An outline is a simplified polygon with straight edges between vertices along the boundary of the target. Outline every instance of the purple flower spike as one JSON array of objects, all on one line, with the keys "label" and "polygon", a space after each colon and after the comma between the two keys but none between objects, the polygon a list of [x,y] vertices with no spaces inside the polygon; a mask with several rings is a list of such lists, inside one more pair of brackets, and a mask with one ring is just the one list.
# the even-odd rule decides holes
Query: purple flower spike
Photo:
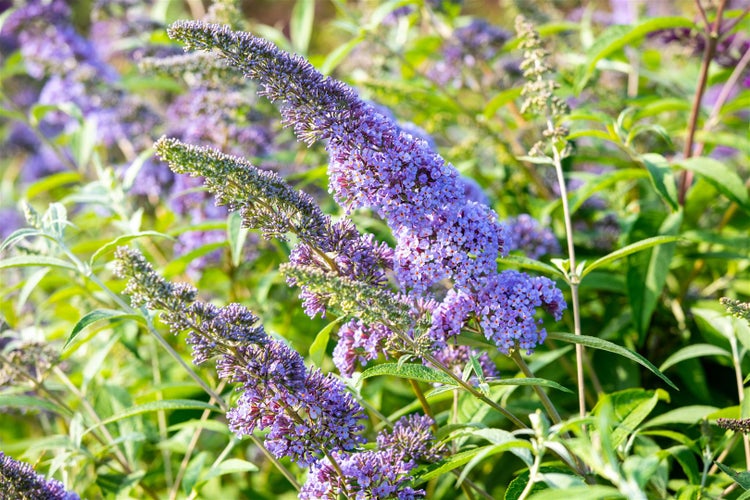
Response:
[{"label": "purple flower spike", "polygon": [[502,272],[491,279],[478,295],[477,314],[486,337],[494,342],[502,353],[508,354],[515,349],[523,349],[529,353],[546,338],[546,330],[538,327],[541,321],[534,318],[536,308],[542,307],[559,320],[566,306],[561,293],[550,279],[543,277],[531,277],[513,270]]},{"label": "purple flower spike", "polygon": [[341,497],[367,500],[390,499],[410,500],[424,497],[424,491],[403,486],[409,479],[408,473],[414,468],[413,462],[402,462],[401,454],[393,450],[386,451],[370,451],[352,454],[334,453],[332,455],[346,480],[344,482],[327,458],[312,464],[306,481],[299,493],[299,499],[306,500],[330,499],[335,500]]},{"label": "purple flower spike", "polygon": [[14,460],[0,451],[0,498],[39,500],[80,500],[80,496],[75,493],[66,491],[62,483],[53,479],[48,479],[41,475],[36,473],[30,464]]}]

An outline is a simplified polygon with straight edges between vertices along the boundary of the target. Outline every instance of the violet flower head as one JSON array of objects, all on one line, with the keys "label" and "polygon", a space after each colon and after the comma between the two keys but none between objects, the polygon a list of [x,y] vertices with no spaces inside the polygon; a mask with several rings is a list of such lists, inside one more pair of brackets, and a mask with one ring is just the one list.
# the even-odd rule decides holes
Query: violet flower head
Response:
[{"label": "violet flower head", "polygon": [[156,153],[177,173],[204,177],[206,186],[216,197],[217,205],[226,206],[229,211],[239,210],[245,226],[260,228],[267,238],[275,237],[284,239],[288,233],[295,232],[302,241],[315,240],[321,237],[329,219],[310,196],[300,191],[295,191],[274,172],[259,169],[243,159],[225,154],[212,149],[188,145],[174,139],[161,138],[155,145]]},{"label": "violet flower head", "polygon": [[560,253],[560,248],[559,243],[552,232],[547,228],[543,227],[537,220],[527,214],[522,214],[518,216],[510,218],[505,221],[510,236],[511,246],[511,250],[520,250],[528,257],[532,259],[538,259],[543,255]]},{"label": "violet flower head", "polygon": [[494,276],[479,293],[477,299],[477,314],[485,336],[496,344],[501,352],[507,354],[516,349],[523,349],[529,353],[546,338],[546,330],[539,327],[541,320],[534,319],[536,308],[542,307],[558,320],[562,317],[562,312],[566,307],[562,294],[552,281],[544,277],[531,277],[516,271],[508,270]]},{"label": "violet flower head", "polygon": [[[334,271],[340,276],[378,287],[384,287],[387,281],[386,270],[392,268],[393,250],[385,244],[376,242],[371,234],[362,235],[347,218],[332,224],[328,218],[323,231],[316,239],[300,242],[294,247],[289,258],[291,264],[316,268],[326,271]],[[301,283],[302,290],[300,294],[306,314],[311,317],[320,314],[325,317],[326,307],[324,298],[317,294],[313,293]],[[288,278],[287,282],[292,286],[298,283],[294,278]]]},{"label": "violet flower head", "polygon": [[435,348],[440,348],[444,347],[449,339],[459,335],[464,325],[476,308],[474,297],[463,291],[452,289],[447,292],[443,301],[435,305],[431,311],[432,322],[428,334]]},{"label": "violet flower head", "polygon": [[439,85],[450,85],[457,88],[468,87],[487,87],[498,84],[498,80],[505,73],[498,60],[498,55],[503,46],[511,37],[510,33],[479,18],[474,18],[465,26],[458,28],[453,32],[453,36],[444,43],[442,49],[442,59],[429,69],[427,75]]},{"label": "violet flower head", "polygon": [[307,371],[300,355],[279,341],[273,340],[263,346],[238,347],[237,354],[224,356],[217,365],[220,376],[243,385],[237,389],[242,393],[235,407],[226,414],[230,427],[238,436],[247,435],[258,429],[269,429],[264,443],[276,457],[288,456],[302,465],[308,465],[319,458],[324,450],[350,450],[365,440],[360,434],[363,428],[358,422],[363,416],[362,408],[345,389],[342,383],[316,369]]},{"label": "violet flower head", "polygon": [[354,319],[342,325],[338,332],[339,340],[333,352],[333,362],[341,374],[346,377],[351,377],[358,365],[365,366],[368,361],[375,360],[382,354],[386,356],[386,340],[394,335],[388,328],[381,324],[367,325],[358,320]]},{"label": "violet flower head", "polygon": [[[475,306],[474,314],[482,319],[486,335],[494,340],[502,352],[518,347],[530,350],[546,336],[534,318],[535,308],[543,306],[558,313],[565,307],[561,294],[550,280],[534,279],[520,273],[514,275],[514,290],[510,293],[502,287],[511,276],[497,273],[496,259],[507,254],[509,236],[506,228],[488,206],[467,199],[457,170],[432,150],[426,142],[405,131],[374,106],[360,99],[353,89],[318,72],[303,58],[282,51],[269,42],[247,33],[233,32],[228,27],[196,22],[177,22],[169,29],[170,37],[181,40],[190,48],[216,52],[230,64],[258,83],[261,94],[280,104],[283,123],[293,127],[299,139],[309,144],[317,140],[324,141],[330,157],[329,170],[330,188],[338,202],[347,210],[369,207],[385,219],[396,239],[393,268],[402,291],[413,297],[427,296],[432,286],[443,280],[451,280],[455,289],[472,295]],[[355,293],[385,309],[392,308],[393,298],[376,291],[364,293],[361,284],[347,276],[337,274],[329,261],[327,270],[311,261],[283,267],[289,282],[302,284],[317,295],[305,303],[308,313],[320,312],[328,303],[336,302],[346,314],[361,314],[360,320],[369,324],[382,322],[360,306],[351,308],[350,299],[336,298],[337,293]],[[492,297],[512,297],[511,310],[501,312]],[[324,216],[321,225],[303,241],[320,241],[326,226]],[[221,201],[223,187],[217,187]],[[315,257],[309,252],[302,260]],[[330,259],[317,253],[324,262]],[[518,324],[523,325],[523,332],[518,332]],[[500,313],[508,316],[498,321]]]},{"label": "violet flower head", "polygon": [[384,430],[377,435],[377,445],[380,450],[392,450],[401,454],[404,461],[425,462],[436,462],[440,460],[446,451],[443,445],[437,445],[431,427],[435,423],[429,416],[411,415],[400,418],[394,425],[391,431]]},{"label": "violet flower head", "polygon": [[413,462],[404,462],[400,453],[394,450],[381,450],[348,454],[344,453],[332,453],[344,477],[342,478],[327,458],[314,463],[310,467],[307,480],[299,492],[299,500],[315,500],[324,499],[336,500],[341,497],[365,500],[395,499],[404,500],[424,498],[424,490],[416,490],[405,485],[411,477],[407,476],[414,466]]},{"label": "violet flower head", "polygon": [[75,493],[66,491],[62,483],[54,479],[47,479],[42,475],[35,472],[31,465],[13,459],[0,451],[0,498],[23,500],[80,500],[80,496]]},{"label": "violet flower head", "polygon": [[161,278],[138,252],[125,248],[116,250],[118,276],[129,278],[126,289],[135,305],[145,305],[150,309],[162,310],[162,320],[176,333],[188,330],[188,343],[193,345],[194,363],[201,364],[216,357],[218,376],[238,385],[237,390],[242,393],[235,406],[226,413],[231,430],[240,435],[252,434],[255,430],[268,430],[265,440],[267,448],[278,457],[287,456],[303,465],[307,465],[320,458],[325,450],[340,451],[351,450],[364,441],[361,432],[364,428],[358,421],[364,417],[364,411],[340,381],[315,369],[308,370],[299,354],[281,341],[269,338],[255,315],[238,303],[221,307],[195,300],[195,288],[171,283]]}]

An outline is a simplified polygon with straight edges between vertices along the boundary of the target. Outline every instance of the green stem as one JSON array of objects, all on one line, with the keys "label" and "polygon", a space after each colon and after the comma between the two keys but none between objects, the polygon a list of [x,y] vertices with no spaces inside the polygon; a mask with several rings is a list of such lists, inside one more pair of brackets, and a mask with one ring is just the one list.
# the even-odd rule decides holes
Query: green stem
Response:
[{"label": "green stem", "polygon": [[[552,144],[553,160],[560,192],[568,251],[569,269],[567,279],[571,292],[574,326],[574,334],[581,336],[580,308],[578,292],[578,287],[580,280],[577,274],[576,256],[574,247],[572,222],[565,180],[562,165],[562,158],[556,144]],[[579,413],[582,418],[586,416],[586,409],[585,388],[583,368],[584,348],[579,342],[575,344],[576,359],[576,367],[579,408]],[[555,130],[552,120],[547,118],[547,127],[550,132]]]},{"label": "green stem", "polygon": [[[549,397],[539,385],[533,384],[533,389],[536,393],[550,418],[555,424],[560,424],[562,421],[558,412]],[[519,350],[514,350],[510,356],[511,358],[521,370],[527,378],[535,378],[533,374],[528,366],[521,356]]]},{"label": "green stem", "polygon": [[[189,443],[188,444],[177,474],[172,485],[169,497],[170,500],[175,500],[179,494],[180,484],[183,479],[190,461],[192,454],[196,447],[203,430],[200,426],[193,434]],[[209,408],[203,411],[199,420],[202,423],[207,421],[212,412]],[[223,379],[217,387],[217,391],[221,392],[227,383]],[[211,398],[208,403],[211,404],[216,401]]]},{"label": "green stem", "polygon": [[431,418],[433,422],[432,426],[433,432],[437,433],[438,427],[434,417],[432,410],[423,392],[416,381],[412,379],[408,379],[410,384],[422,407],[423,411],[425,415]]}]

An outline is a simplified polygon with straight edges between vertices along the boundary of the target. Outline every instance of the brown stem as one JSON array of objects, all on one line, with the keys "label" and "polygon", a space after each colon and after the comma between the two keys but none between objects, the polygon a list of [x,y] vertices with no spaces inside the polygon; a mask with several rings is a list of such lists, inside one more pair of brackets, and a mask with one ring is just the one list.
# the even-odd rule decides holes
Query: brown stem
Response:
[{"label": "brown stem", "polygon": [[[714,56],[719,37],[718,29],[720,28],[723,12],[728,0],[721,0],[719,4],[715,20],[713,24],[709,24],[702,6],[700,0],[696,0],[696,3],[703,16],[706,26],[705,34],[707,38],[707,42],[704,51],[698,81],[698,85],[695,92],[692,104],[688,125],[687,135],[683,151],[683,156],[685,159],[693,157],[693,146],[702,99],[705,92],[710,65]],[[680,204],[684,205],[687,191],[692,181],[693,176],[691,171],[685,170],[681,174],[680,178],[678,198]]]},{"label": "brown stem", "polygon": [[430,417],[432,419],[433,423],[431,427],[434,433],[437,433],[438,427],[436,422],[431,408],[423,392],[416,381],[412,379],[409,379],[410,384],[415,394],[419,401],[426,416]]}]

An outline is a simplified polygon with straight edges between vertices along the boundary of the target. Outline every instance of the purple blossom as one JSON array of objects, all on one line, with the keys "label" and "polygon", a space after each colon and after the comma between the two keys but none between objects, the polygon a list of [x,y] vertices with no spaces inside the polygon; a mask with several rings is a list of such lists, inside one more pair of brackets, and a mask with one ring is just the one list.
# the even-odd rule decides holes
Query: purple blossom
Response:
[{"label": "purple blossom", "polygon": [[42,475],[35,472],[31,465],[13,459],[0,451],[0,497],[11,499],[46,500],[77,500],[81,498],[75,493],[66,491],[62,483],[54,479],[47,479]]},{"label": "purple blossom", "polygon": [[498,75],[504,75],[503,64],[497,56],[507,40],[511,37],[510,33],[479,18],[474,18],[466,25],[455,30],[452,37],[443,44],[442,51],[443,59],[430,68],[427,73],[430,78],[441,86],[450,85],[458,88],[467,87],[489,87],[498,83]]},{"label": "purple blossom", "polygon": [[54,0],[47,2],[40,0],[27,0],[24,5],[13,11],[3,24],[0,35],[16,39],[29,75],[37,79],[52,74],[63,75],[86,67],[85,71],[92,71],[109,80],[116,78],[115,71],[100,60],[93,45],[78,33],[73,26],[72,13],[65,0]]},{"label": "purple blossom", "polygon": [[446,451],[444,446],[435,444],[435,439],[431,427],[435,423],[429,416],[411,415],[400,418],[394,425],[391,431],[384,430],[377,435],[377,445],[380,450],[392,450],[402,455],[404,461],[425,462],[436,462],[440,460]]},{"label": "purple blossom", "polygon": [[543,227],[537,220],[527,214],[522,214],[518,216],[510,218],[505,221],[510,237],[510,246],[512,250],[520,250],[528,257],[532,259],[539,259],[541,256],[549,254],[558,254],[560,251],[559,243],[552,232],[547,228]]},{"label": "purple blossom", "polygon": [[[504,252],[504,233],[490,208],[466,202],[457,171],[429,148],[425,141],[415,138],[369,104],[361,100],[352,89],[319,73],[303,58],[282,52],[269,42],[245,33],[235,33],[224,27],[193,22],[177,22],[169,30],[173,37],[186,39],[189,45],[197,48],[224,47],[223,55],[249,77],[259,82],[260,94],[280,103],[283,122],[292,126],[300,139],[309,143],[318,140],[326,141],[331,161],[328,169],[335,198],[348,209],[371,207],[387,220],[397,238],[395,270],[403,286],[422,292],[442,278],[453,277],[462,287],[495,272],[495,258]],[[436,252],[428,251],[430,245],[442,246]]]},{"label": "purple blossom", "polygon": [[[232,65],[259,83],[259,93],[280,104],[283,124],[292,126],[299,139],[309,144],[317,140],[324,141],[330,157],[330,188],[338,202],[348,210],[369,207],[386,220],[396,239],[393,268],[401,288],[415,296],[423,295],[440,280],[452,280],[455,288],[472,296],[486,334],[505,353],[516,347],[530,350],[545,338],[545,329],[537,331],[538,323],[534,318],[535,308],[543,306],[553,311],[557,318],[565,306],[561,294],[550,280],[520,274],[497,273],[496,259],[508,252],[508,229],[498,222],[496,214],[486,205],[467,200],[457,171],[430,148],[426,142],[406,132],[385,114],[359,98],[353,89],[318,72],[303,58],[283,52],[271,43],[246,33],[234,32],[227,27],[197,22],[177,22],[170,29],[170,36],[182,40],[191,48],[217,50]],[[326,264],[321,271],[333,272],[329,257],[300,250],[301,258],[292,269],[304,260]],[[307,313],[322,312],[326,299],[319,297],[305,297]],[[504,286],[513,280],[510,293]]]},{"label": "purple blossom", "polygon": [[558,321],[562,316],[562,312],[566,307],[562,294],[552,281],[544,277],[531,277],[518,271],[508,270],[492,277],[478,294],[476,311],[485,336],[496,344],[501,352],[507,354],[516,349],[523,349],[529,353],[546,338],[546,330],[539,327],[541,320],[535,319],[535,308],[542,307]]},{"label": "purple blossom", "polygon": [[241,394],[236,405],[226,413],[231,430],[241,436],[251,434],[256,430],[268,430],[265,440],[268,449],[278,457],[287,456],[305,466],[322,456],[324,450],[337,451],[351,450],[365,440],[360,434],[364,427],[358,421],[364,417],[363,410],[340,381],[315,369],[307,369],[300,355],[281,341],[269,338],[255,316],[240,304],[230,304],[222,308],[195,300],[196,289],[188,285],[173,284],[160,277],[138,252],[121,247],[116,251],[118,276],[129,278],[126,290],[134,305],[144,305],[148,308],[164,311],[162,318],[174,333],[188,331],[188,343],[193,346],[194,363],[200,364],[217,357],[216,365],[219,376],[237,385]]},{"label": "purple blossom", "polygon": [[343,324],[338,332],[339,340],[333,352],[333,362],[341,374],[346,377],[351,377],[358,365],[365,366],[368,361],[375,360],[382,354],[386,356],[385,345],[388,338],[394,335],[388,328],[381,324],[366,325],[359,320],[355,319]]},{"label": "purple blossom", "polygon": [[237,389],[242,392],[236,406],[226,414],[231,428],[237,435],[247,435],[258,429],[269,429],[265,444],[276,457],[288,456],[303,465],[308,465],[320,456],[324,448],[328,450],[350,450],[364,440],[360,433],[364,427],[357,422],[363,417],[362,408],[346,391],[342,383],[329,375],[324,375],[318,370],[306,370],[300,355],[279,341],[273,340],[264,345],[238,346],[236,355],[229,354],[220,359],[216,366],[221,376],[243,384]]},{"label": "purple blossom", "polygon": [[431,310],[432,322],[429,331],[429,335],[434,347],[438,349],[443,348],[449,339],[459,335],[464,325],[476,308],[474,297],[463,291],[452,289],[447,292],[445,298]]},{"label": "purple blossom", "polygon": [[4,207],[0,209],[0,220],[3,222],[0,225],[0,243],[11,234],[18,229],[25,226],[25,221],[22,215],[16,208]]},{"label": "purple blossom", "polygon": [[424,497],[424,491],[405,486],[409,478],[408,474],[414,467],[413,462],[404,462],[400,453],[393,449],[384,451],[368,451],[356,453],[331,453],[344,477],[342,478],[327,458],[313,463],[310,467],[308,478],[299,493],[300,500],[312,500],[325,499],[336,500],[341,497],[363,500],[390,499],[409,500]]}]

